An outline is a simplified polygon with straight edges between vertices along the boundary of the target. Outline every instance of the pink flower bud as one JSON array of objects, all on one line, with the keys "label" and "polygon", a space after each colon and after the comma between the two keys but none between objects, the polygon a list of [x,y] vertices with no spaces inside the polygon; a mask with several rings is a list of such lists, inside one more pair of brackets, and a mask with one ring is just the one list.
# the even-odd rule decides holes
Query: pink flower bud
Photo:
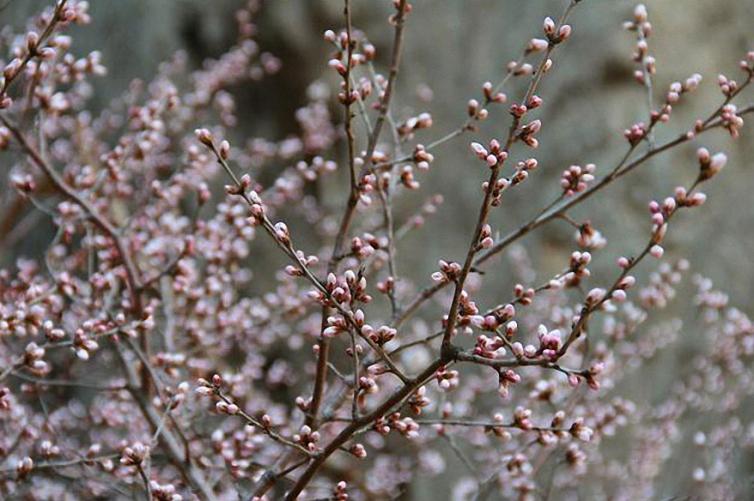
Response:
[{"label": "pink flower bud", "polygon": [[211,147],[213,144],[213,137],[211,133],[207,128],[201,128],[194,131],[195,135],[200,142],[206,146]]},{"label": "pink flower bud", "polygon": [[658,245],[655,245],[651,247],[650,251],[650,255],[655,258],[659,259],[663,256],[664,252],[664,250],[662,246]]}]

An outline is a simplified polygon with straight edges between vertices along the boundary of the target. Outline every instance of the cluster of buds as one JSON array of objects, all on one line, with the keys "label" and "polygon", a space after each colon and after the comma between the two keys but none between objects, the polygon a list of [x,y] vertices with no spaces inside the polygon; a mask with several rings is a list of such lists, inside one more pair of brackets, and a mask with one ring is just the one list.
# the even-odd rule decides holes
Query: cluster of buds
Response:
[{"label": "cluster of buds", "polygon": [[49,373],[51,369],[48,363],[43,360],[45,353],[45,349],[39,346],[33,341],[26,346],[24,353],[24,364],[34,375],[43,376]]},{"label": "cluster of buds", "polygon": [[580,417],[574,421],[569,429],[569,433],[575,438],[584,442],[590,442],[594,434],[594,430],[584,424],[584,418]]},{"label": "cluster of buds", "polygon": [[633,20],[627,21],[623,23],[623,27],[627,30],[632,31],[641,31],[643,37],[648,37],[651,33],[652,27],[648,20],[648,13],[645,4],[638,4],[635,8],[633,14]]},{"label": "cluster of buds", "polygon": [[397,330],[391,327],[384,325],[375,330],[370,325],[366,324],[361,328],[361,332],[376,344],[382,346],[394,339],[397,334]]},{"label": "cluster of buds", "polygon": [[470,318],[470,321],[473,326],[479,329],[491,332],[494,332],[500,327],[501,323],[498,317],[494,314],[490,314],[485,316],[479,315],[475,315]]},{"label": "cluster of buds", "polygon": [[174,484],[161,484],[151,479],[150,487],[154,501],[182,501],[184,497],[176,492],[176,488]]},{"label": "cluster of buds", "polygon": [[513,417],[513,422],[515,426],[522,430],[526,431],[530,430],[534,428],[534,424],[531,420],[532,413],[531,409],[529,409],[519,406],[514,410]]},{"label": "cluster of buds", "polygon": [[491,168],[503,163],[508,158],[508,152],[502,149],[501,144],[496,139],[492,139],[489,143],[489,150],[477,142],[471,142],[471,148],[478,158],[482,160]]},{"label": "cluster of buds", "polygon": [[[491,200],[490,204],[495,207],[501,206],[503,192],[511,185],[511,181],[504,177],[499,177],[496,181],[492,187],[491,192]],[[488,181],[482,182],[482,190],[486,193],[490,188]],[[517,175],[522,171],[517,171]],[[526,174],[525,172],[522,174]]]},{"label": "cluster of buds", "polygon": [[712,156],[706,148],[699,148],[697,151],[697,156],[700,168],[699,179],[703,181],[710,179],[713,177],[723,169],[727,162],[727,154],[720,152]]},{"label": "cluster of buds", "polygon": [[[249,210],[250,215],[248,218],[248,222],[254,226],[258,226],[264,223],[266,216],[266,209],[257,191],[252,190],[247,192],[247,196],[251,203]],[[242,191],[251,184],[251,178],[246,174],[241,177],[240,181],[242,184]]]},{"label": "cluster of buds", "polygon": [[[185,402],[189,396],[190,390],[191,389],[190,384],[186,381],[182,381],[174,388],[169,386],[165,388],[167,395],[169,398],[169,409],[175,409]],[[179,373],[176,370],[176,375]]]},{"label": "cluster of buds", "polygon": [[702,80],[702,76],[696,72],[683,82],[672,82],[666,95],[666,103],[670,105],[674,104],[679,101],[682,94],[695,91],[698,87]]},{"label": "cluster of buds", "polygon": [[584,376],[590,389],[595,390],[599,390],[600,386],[599,380],[597,382],[597,377],[604,372],[605,366],[604,362],[600,361],[594,361],[590,366],[586,372]]},{"label": "cluster of buds", "polygon": [[736,94],[739,87],[736,81],[727,77],[723,74],[719,74],[717,82],[720,89],[724,96],[728,98],[732,98]]},{"label": "cluster of buds", "polygon": [[482,89],[483,94],[486,102],[491,103],[504,104],[507,100],[507,96],[503,93],[496,90],[491,82],[488,81],[483,84]]},{"label": "cluster of buds", "polygon": [[[502,460],[506,469],[511,475],[518,476],[522,476],[531,472],[533,468],[526,455],[517,451],[516,453],[502,456]],[[521,478],[514,486],[519,492],[519,497],[525,499],[535,488],[532,482]]]},{"label": "cluster of buds", "polygon": [[42,325],[42,330],[44,333],[46,339],[51,342],[58,342],[64,339],[66,334],[64,330],[58,327],[55,327],[54,323],[50,320],[45,320]]},{"label": "cluster of buds", "polygon": [[375,431],[381,435],[385,436],[389,434],[391,430],[388,420],[383,417],[379,417],[381,418],[376,419],[372,427],[374,431]]},{"label": "cluster of buds", "polygon": [[96,340],[89,336],[84,329],[80,328],[74,332],[72,348],[79,359],[85,361],[89,360],[91,356],[99,347],[99,345]]},{"label": "cluster of buds", "polygon": [[384,280],[379,281],[376,285],[377,290],[383,294],[390,295],[395,291],[395,278],[391,276],[387,276]]},{"label": "cluster of buds", "polygon": [[408,400],[407,403],[413,414],[417,415],[421,414],[423,408],[429,406],[431,402],[429,398],[425,395],[427,390],[426,386],[421,386],[418,390],[414,392]]},{"label": "cluster of buds", "polygon": [[201,396],[214,396],[218,394],[223,383],[223,378],[218,374],[214,374],[211,379],[211,382],[203,378],[198,379],[198,385],[195,391]]},{"label": "cluster of buds", "polygon": [[347,51],[349,46],[349,41],[352,45],[356,45],[352,42],[359,42],[362,50],[361,54],[354,54],[353,56],[357,61],[358,64],[373,60],[376,53],[376,49],[372,44],[365,40],[349,40],[348,31],[342,30],[338,35],[332,30],[329,29],[324,32],[323,37],[326,41],[334,44],[338,51],[336,55],[337,57],[341,57],[343,53]]},{"label": "cluster of buds", "polygon": [[624,130],[624,137],[628,140],[630,145],[634,146],[638,144],[647,136],[648,132],[646,125],[642,122],[634,124],[628,129]]},{"label": "cluster of buds", "polygon": [[[533,66],[529,63],[514,61],[510,61],[506,66],[508,73],[514,76],[514,77],[531,75],[534,71]],[[522,116],[526,112],[526,108],[527,107],[523,106],[523,113],[516,116]],[[513,106],[519,106],[514,104]]]},{"label": "cluster of buds", "polygon": [[569,38],[572,33],[572,26],[565,24],[558,27],[553,19],[547,16],[543,22],[543,31],[549,42],[554,45],[562,42]]},{"label": "cluster of buds", "polygon": [[584,166],[572,165],[562,173],[560,184],[563,190],[564,196],[572,196],[577,193],[584,192],[587,188],[589,183],[595,180],[594,173],[596,169],[596,165],[591,163]]},{"label": "cluster of buds", "polygon": [[[678,207],[676,199],[672,197],[667,197],[661,204],[654,200],[650,202],[648,207],[651,215],[652,227],[652,240],[653,246],[650,250],[650,254],[654,257],[658,259],[662,257],[664,251],[660,245],[664,239],[667,232],[669,219]],[[683,195],[686,196],[685,189]]]},{"label": "cluster of buds", "polygon": [[608,242],[601,232],[592,226],[590,222],[585,223],[580,225],[575,234],[575,238],[578,245],[582,248],[590,250],[595,250],[603,248]]},{"label": "cluster of buds", "polygon": [[60,455],[60,447],[54,444],[49,440],[44,440],[39,444],[39,449],[40,455],[42,455],[45,459],[49,459],[56,456]]},{"label": "cluster of buds", "polygon": [[458,386],[460,382],[459,375],[458,371],[454,370],[448,370],[445,366],[441,366],[436,372],[435,377],[441,389],[445,391],[449,391],[454,389]]},{"label": "cluster of buds", "polygon": [[362,443],[356,443],[349,447],[348,452],[358,459],[364,459],[367,457],[367,453],[366,449]]},{"label": "cluster of buds", "polygon": [[441,259],[438,262],[440,270],[432,274],[432,280],[438,283],[442,283],[453,282],[457,279],[463,269],[460,264],[456,262],[447,262]]},{"label": "cluster of buds", "polygon": [[[355,45],[354,40],[349,40],[349,35],[346,31],[342,31],[338,37],[332,30],[327,30],[324,35],[325,40],[336,43],[339,49],[338,53],[328,61],[328,66],[339,74],[344,79],[341,83],[341,90],[338,95],[338,98],[341,103],[347,106],[355,102],[361,97],[359,91],[355,89],[351,89],[347,96],[346,94],[346,87],[350,87],[350,73],[353,68],[367,60],[365,55],[354,53],[353,49]],[[345,57],[347,52],[350,52],[349,57]]]},{"label": "cluster of buds", "polygon": [[556,360],[558,357],[558,353],[562,346],[562,339],[560,330],[556,329],[551,331],[544,325],[540,324],[538,328],[539,350],[543,357],[549,360]]},{"label": "cluster of buds", "polygon": [[516,315],[516,307],[509,303],[505,304],[506,305],[495,307],[495,313],[501,324],[513,319]]},{"label": "cluster of buds", "polygon": [[[365,77],[361,77],[357,83],[356,90],[359,92],[360,98],[363,101],[371,95],[373,91],[373,86],[371,80]],[[374,49],[374,46],[370,45],[368,46]]]},{"label": "cluster of buds", "polygon": [[[500,358],[505,355],[506,352],[504,348],[505,342],[498,337],[489,337],[485,335],[481,335],[477,337],[473,352],[475,355],[490,359]],[[494,316],[489,316],[484,318],[492,317],[494,320]],[[489,329],[489,326],[484,328]]]},{"label": "cluster of buds", "polygon": [[314,452],[317,450],[317,443],[320,439],[320,434],[318,431],[314,431],[307,425],[305,425],[300,428],[299,433],[293,435],[293,441],[300,444],[309,451]]},{"label": "cluster of buds", "polygon": [[492,230],[490,224],[485,224],[482,228],[479,237],[479,247],[482,249],[488,249],[494,246],[494,240],[492,237]]},{"label": "cluster of buds", "polygon": [[[367,282],[365,277],[360,273],[356,273],[352,270],[346,270],[344,274],[345,281],[350,297],[344,296],[340,302],[345,302],[354,303],[358,302],[363,303],[369,303],[373,298],[366,292],[367,288]],[[336,297],[336,291],[333,289],[333,297]]]},{"label": "cluster of buds", "polygon": [[351,242],[351,251],[354,256],[361,260],[367,259],[369,257],[377,250],[386,246],[386,241],[384,241],[370,233],[365,233],[360,237],[354,237]]},{"label": "cluster of buds", "polygon": [[149,453],[149,447],[138,441],[124,448],[121,454],[120,463],[125,466],[135,466],[139,467],[146,459]]},{"label": "cluster of buds", "polygon": [[431,128],[433,121],[431,115],[425,112],[420,114],[416,117],[412,117],[397,126],[397,130],[400,136],[406,138],[410,138],[418,130]]},{"label": "cluster of buds", "polygon": [[396,412],[390,415],[388,419],[391,428],[399,432],[405,437],[409,439],[413,439],[418,437],[420,427],[418,423],[410,417],[401,418],[400,413]]},{"label": "cluster of buds", "polygon": [[587,460],[587,456],[585,452],[575,443],[569,443],[566,449],[565,456],[566,464],[572,469],[581,472],[584,468]]},{"label": "cluster of buds", "polygon": [[412,157],[418,169],[426,171],[434,160],[434,156],[426,150],[424,145],[418,143],[415,147]]},{"label": "cluster of buds", "polygon": [[34,465],[32,458],[27,456],[18,461],[16,465],[16,473],[19,480],[24,478],[30,474],[33,469]]},{"label": "cluster of buds", "polygon": [[[332,338],[338,335],[349,331],[349,326],[347,320],[343,316],[339,315],[332,315],[327,318],[327,326],[322,332],[322,336],[326,338]],[[358,310],[357,313],[361,311],[362,310]]]},{"label": "cluster of buds", "polygon": [[533,288],[529,287],[525,287],[524,285],[519,283],[514,286],[514,295],[516,299],[516,302],[522,305],[527,306],[532,303],[535,296],[536,292]]},{"label": "cluster of buds", "polygon": [[[416,190],[420,188],[420,184],[415,178],[413,173],[413,169],[411,165],[404,165],[400,171],[400,175],[399,179],[402,186],[409,190]],[[386,178],[391,174],[386,173],[384,178]]]},{"label": "cluster of buds", "polygon": [[301,267],[310,267],[315,265],[319,262],[319,258],[317,256],[313,255],[306,256],[301,250],[297,250],[295,253],[297,259],[302,266],[287,265],[284,270],[287,275],[295,277],[300,277],[306,275]]},{"label": "cluster of buds", "polygon": [[393,0],[392,3],[397,12],[391,15],[388,20],[393,25],[397,24],[399,17],[404,18],[413,11],[413,5],[407,1],[401,0]]},{"label": "cluster of buds", "polygon": [[350,498],[347,493],[347,483],[344,481],[339,481],[333,489],[333,494],[331,499],[335,501],[346,501]]},{"label": "cluster of buds", "polygon": [[[458,315],[457,326],[464,326],[464,333],[471,334],[471,330],[470,325],[473,325],[475,319],[479,313],[479,309],[475,302],[471,298],[469,294],[466,290],[462,290],[459,296]],[[443,328],[447,327],[447,315],[443,315]]]},{"label": "cluster of buds", "polygon": [[372,377],[368,376],[361,376],[358,380],[358,391],[360,395],[373,394],[377,393],[379,391],[379,387],[376,380]]},{"label": "cluster of buds", "polygon": [[284,246],[288,247],[291,243],[291,236],[288,228],[286,224],[282,222],[278,222],[273,225],[274,234],[275,238]]},{"label": "cluster of buds", "polygon": [[743,118],[737,114],[739,112],[735,104],[727,104],[722,109],[720,116],[723,126],[729,133],[731,137],[735,139],[739,137],[740,131],[744,124]]},{"label": "cluster of buds", "polygon": [[591,261],[591,253],[575,251],[570,256],[568,272],[563,275],[559,282],[564,286],[571,287],[575,287],[579,285],[583,279],[588,278],[591,273],[588,266]]},{"label": "cluster of buds", "polygon": [[[61,83],[68,84],[83,80],[86,75],[103,76],[107,74],[107,69],[102,63],[102,53],[99,51],[93,51],[85,57],[77,59],[71,54],[65,54],[60,62],[56,67],[56,71],[59,75]],[[56,48],[50,47],[43,49],[41,55],[46,52],[54,56]],[[67,45],[67,39],[62,42]],[[51,44],[57,41],[53,39]]]},{"label": "cluster of buds", "polygon": [[501,398],[508,398],[511,386],[520,382],[521,380],[521,376],[511,369],[501,369],[498,374],[498,393]]},{"label": "cluster of buds", "polygon": [[517,162],[513,176],[511,176],[510,180],[510,184],[513,186],[517,185],[528,179],[530,171],[535,170],[538,166],[538,161],[534,158],[530,158]]},{"label": "cluster of buds", "polygon": [[231,401],[220,400],[215,403],[215,410],[220,414],[233,415],[237,415],[240,411],[240,407]]},{"label": "cluster of buds", "polygon": [[481,121],[485,120],[488,116],[489,113],[487,109],[482,106],[477,99],[470,99],[467,103],[467,114],[469,118],[474,120]]},{"label": "cluster of buds", "polygon": [[358,302],[367,303],[371,301],[372,297],[366,293],[367,283],[365,277],[350,270],[346,270],[343,277],[339,278],[333,273],[328,274],[327,279],[323,285],[326,292],[318,290],[312,290],[309,294],[311,298],[327,306],[334,306],[334,303],[343,304],[350,304]]},{"label": "cluster of buds", "polygon": [[689,194],[685,188],[679,185],[674,191],[675,200],[678,207],[697,207],[703,205],[706,200],[706,194],[701,192],[696,192]]},{"label": "cluster of buds", "polygon": [[[627,295],[626,291],[631,288],[635,285],[636,281],[635,277],[631,275],[626,275],[617,283],[612,292],[610,296],[610,300],[619,303],[625,301]],[[621,260],[625,260],[627,258],[623,257],[618,259]],[[620,264],[625,264],[621,261]]]},{"label": "cluster of buds", "polygon": [[512,437],[510,432],[506,428],[507,425],[504,420],[504,416],[500,413],[496,413],[493,417],[493,422],[500,425],[498,426],[492,426],[486,427],[485,431],[491,432],[497,437],[506,441],[510,440]]},{"label": "cluster of buds", "polygon": [[518,138],[531,148],[538,148],[539,143],[535,136],[541,129],[542,124],[541,121],[537,119],[521,127],[518,133]]}]

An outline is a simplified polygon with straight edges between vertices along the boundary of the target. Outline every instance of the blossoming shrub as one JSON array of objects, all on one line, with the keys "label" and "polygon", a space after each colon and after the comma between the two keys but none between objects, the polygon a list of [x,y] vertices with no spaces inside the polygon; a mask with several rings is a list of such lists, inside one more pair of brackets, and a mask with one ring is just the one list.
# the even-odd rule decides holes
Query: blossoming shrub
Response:
[{"label": "blossoming shrub", "polygon": [[[677,299],[690,264],[663,251],[672,219],[692,216],[707,199],[701,190],[726,166],[726,155],[703,148],[704,134],[718,128],[737,138],[752,107],[741,100],[754,75],[754,52],[743,56],[739,81],[719,75],[720,103],[690,124],[673,123],[673,107],[690,105],[703,77],[695,73],[662,89],[648,42],[653,29],[641,4],[624,26],[634,37],[635,78],[646,94],[646,120],[625,127],[626,146],[613,165],[563,165],[558,194],[527,221],[502,220],[508,190],[536,190],[541,107],[551,104],[538,90],[575,34],[569,22],[587,2],[570,0],[561,15],[547,18],[499,83],[485,82],[457,124],[435,125],[429,112],[400,117],[390,107],[400,73],[404,33],[414,21],[408,1],[394,0],[389,25],[394,40],[383,56],[351,22],[352,9],[369,9],[368,3],[344,1],[343,27],[323,34],[333,53],[327,64],[337,78],[336,102],[328,102],[320,81],[310,88],[308,103],[295,114],[301,134],[280,141],[238,137],[233,90],[277,71],[282,63],[257,45],[254,0],[236,13],[238,41],[228,52],[192,72],[184,54],[164,63],[151,83],[135,83],[106,109],[94,114],[86,105],[106,69],[99,53],[76,56],[67,26],[91,22],[85,1],[58,0],[17,35],[5,36],[0,89],[0,148],[7,178],[4,245],[30,235],[51,240],[38,258],[20,256],[0,274],[0,491],[7,499],[395,499],[427,477],[443,475],[455,499],[574,498],[649,499],[675,450],[690,451],[684,485],[705,499],[730,499],[747,492],[732,473],[749,438],[745,410],[753,382],[754,325],[702,276],[693,278],[704,337],[656,402],[633,403],[623,390],[632,384],[651,384],[644,375],[665,348],[688,337],[679,318],[653,315]],[[440,144],[462,145],[468,144],[468,175],[480,184],[478,211],[468,214],[467,253],[440,260],[432,277],[415,277],[402,268],[398,246],[439,209],[444,194],[415,197],[424,177],[441,174]],[[601,231],[573,210],[671,148],[696,148],[692,179],[649,202],[645,240],[631,249],[611,249]],[[519,243],[528,234],[555,223],[574,227],[573,249],[557,274],[533,283],[537,269]],[[508,266],[519,279],[503,298],[484,293],[480,287],[495,266]],[[592,253],[615,256],[613,273],[591,275]],[[416,214],[402,221],[393,209],[398,197],[415,206]],[[343,189],[337,205],[319,195],[324,182]],[[53,234],[36,231],[39,214],[55,223]],[[478,126],[494,120],[496,137],[481,137]],[[425,313],[430,303],[445,308],[438,319]]]}]

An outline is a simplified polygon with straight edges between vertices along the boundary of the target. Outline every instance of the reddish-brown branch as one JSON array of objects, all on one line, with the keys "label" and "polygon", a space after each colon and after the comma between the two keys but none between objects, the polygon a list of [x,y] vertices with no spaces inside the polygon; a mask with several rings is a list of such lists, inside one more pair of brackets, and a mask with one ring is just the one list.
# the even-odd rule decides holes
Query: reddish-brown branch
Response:
[{"label": "reddish-brown branch", "polygon": [[395,406],[401,402],[434,375],[438,368],[444,363],[439,359],[430,365],[415,378],[406,383],[375,409],[357,420],[353,421],[340,432],[310,464],[298,479],[296,483],[286,495],[285,500],[290,501],[295,500],[319,469],[331,455],[350,439],[359,430],[385,415]]},{"label": "reddish-brown branch", "polygon": [[[502,168],[502,162],[497,162],[491,169],[490,175],[474,233],[471,240],[461,272],[454,280],[455,286],[453,298],[448,312],[445,330],[442,341],[442,350],[447,352],[451,347],[451,337],[455,327],[460,301],[466,279],[474,263],[475,257],[478,251],[481,232],[488,219],[491,208],[493,192]],[[548,46],[536,71],[521,103],[526,105],[533,96],[543,76],[551,54],[556,46],[555,42],[551,41]],[[509,128],[503,151],[508,154],[515,140],[521,119],[519,115],[513,115],[512,122]],[[556,33],[565,22],[576,3],[571,1],[557,24]]]},{"label": "reddish-brown branch", "polygon": [[[364,168],[357,175],[353,161],[353,140],[350,128],[351,121],[350,108],[346,105],[346,117],[347,137],[349,152],[349,165],[351,176],[351,182],[348,200],[338,229],[327,269],[329,273],[334,272],[337,266],[338,261],[337,257],[341,255],[350,228],[354,218],[359,199],[359,183],[372,164],[372,157],[386,116],[388,111],[399,67],[402,49],[403,31],[406,4],[406,0],[401,0],[397,12],[389,79],[380,106],[379,114],[371,133],[366,152]],[[318,343],[319,350],[314,389],[307,422],[311,425],[316,425],[317,417],[322,400],[326,383],[327,369],[329,357],[329,340],[322,335]],[[350,75],[352,51],[353,47],[351,37],[351,14],[350,3],[346,1],[344,11],[346,18],[348,34],[348,55],[347,74],[345,78],[346,89],[350,91]],[[323,307],[321,326],[323,331],[326,324],[326,319],[329,315],[327,307]],[[346,100],[350,101],[350,96],[347,91]]]}]

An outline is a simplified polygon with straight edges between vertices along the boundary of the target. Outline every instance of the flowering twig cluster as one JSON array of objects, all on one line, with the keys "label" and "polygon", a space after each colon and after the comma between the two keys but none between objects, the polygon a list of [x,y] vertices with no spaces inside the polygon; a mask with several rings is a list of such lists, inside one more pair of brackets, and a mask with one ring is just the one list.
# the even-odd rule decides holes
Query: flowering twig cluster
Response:
[{"label": "flowering twig cluster", "polygon": [[[653,34],[646,7],[639,5],[625,27],[636,35],[635,76],[647,92],[646,119],[625,127],[626,148],[613,166],[563,165],[556,196],[509,234],[500,233],[513,222],[503,217],[510,190],[526,190],[540,181],[536,152],[544,148],[541,85],[558,68],[557,57],[576,33],[569,23],[582,0],[568,0],[561,16],[547,18],[499,83],[483,82],[480,96],[467,100],[459,125],[430,141],[436,122],[429,110],[403,115],[392,106],[401,70],[404,34],[419,14],[407,0],[393,0],[389,20],[393,34],[385,75],[379,73],[381,53],[353,23],[353,12],[364,4],[344,0],[343,28],[323,34],[333,53],[323,63],[337,80],[335,100],[315,91],[296,114],[300,134],[280,141],[238,138],[234,87],[277,72],[282,62],[258,48],[254,18],[261,5],[251,0],[237,13],[238,43],[193,73],[182,53],[164,65],[149,86],[136,83],[100,116],[88,111],[89,85],[107,72],[99,52],[74,57],[67,26],[91,22],[85,0],[57,0],[8,46],[0,86],[0,144],[13,197],[0,225],[25,237],[35,228],[23,218],[50,217],[56,229],[40,257],[18,259],[0,274],[0,492],[6,497],[194,499],[384,499],[397,497],[416,474],[437,475],[455,458],[467,469],[453,478],[456,499],[484,498],[496,491],[503,497],[546,498],[551,488],[625,499],[647,497],[672,442],[679,439],[672,424],[693,414],[710,416],[708,425],[695,420],[694,444],[704,451],[690,476],[714,500],[733,497],[736,487],[718,466],[731,460],[746,425],[733,415],[751,390],[754,323],[707,280],[697,276],[696,302],[707,325],[705,343],[660,406],[638,405],[621,394],[621,383],[682,334],[682,323],[649,324],[648,317],[674,300],[689,263],[668,263],[664,246],[679,210],[703,206],[707,196],[700,190],[725,168],[727,155],[698,146],[693,181],[650,203],[645,243],[618,256],[612,277],[594,263],[609,243],[598,227],[574,215],[576,207],[668,150],[686,145],[717,128],[738,139],[754,106],[741,101],[754,76],[754,51],[741,60],[742,79],[719,76],[720,104],[663,143],[660,132],[673,126],[673,109],[702,84],[698,74],[670,84],[655,106],[659,71],[646,40]],[[440,259],[431,277],[416,277],[402,262],[403,243],[438,211],[444,195],[432,195],[401,222],[394,201],[411,194],[443,161],[437,147],[467,135],[469,170],[481,189],[464,255]],[[574,248],[559,259],[563,267],[539,280],[519,242],[536,229],[557,221],[575,229]],[[480,292],[490,260],[506,251],[518,277],[502,298]],[[629,482],[617,460],[606,466],[609,438],[619,433],[629,436]],[[311,195],[313,188],[344,170],[348,181],[337,204]],[[482,120],[497,124],[495,138],[479,137]],[[262,170],[268,164],[286,165],[272,181]],[[644,278],[639,266],[654,259],[660,264]],[[13,252],[13,240],[3,234],[2,252]],[[221,194],[212,189],[222,176],[229,180]],[[442,315],[433,314],[429,304],[443,305]]]}]

